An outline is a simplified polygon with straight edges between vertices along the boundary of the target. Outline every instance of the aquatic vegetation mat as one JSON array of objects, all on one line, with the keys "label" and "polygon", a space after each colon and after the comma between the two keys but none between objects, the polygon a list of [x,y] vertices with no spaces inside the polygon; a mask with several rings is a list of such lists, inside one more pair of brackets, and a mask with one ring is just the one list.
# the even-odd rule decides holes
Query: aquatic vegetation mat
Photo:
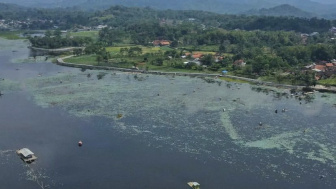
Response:
[{"label": "aquatic vegetation mat", "polygon": [[20,88],[20,84],[17,82],[2,78],[0,78],[0,90],[1,94],[5,92],[14,91],[19,89]]},{"label": "aquatic vegetation mat", "polygon": [[333,138],[336,132],[335,126],[336,120],[335,116],[336,110],[331,103],[335,97],[334,93],[324,96],[317,94],[309,96],[296,97],[287,89],[260,88],[246,84],[229,83],[221,80],[213,80],[209,81],[196,78],[148,75],[138,74],[84,70],[81,72],[75,71],[67,73],[59,73],[51,77],[41,77],[28,80],[27,85],[37,104],[43,107],[56,107],[61,108],[78,117],[100,117],[110,120],[110,127],[126,136],[136,136],[149,145],[158,148],[162,147],[192,154],[198,158],[210,158],[236,165],[237,169],[254,171],[266,177],[274,176],[288,179],[297,182],[304,175],[312,176],[322,174],[330,177],[324,182],[335,183],[334,170],[336,166],[336,149]]}]

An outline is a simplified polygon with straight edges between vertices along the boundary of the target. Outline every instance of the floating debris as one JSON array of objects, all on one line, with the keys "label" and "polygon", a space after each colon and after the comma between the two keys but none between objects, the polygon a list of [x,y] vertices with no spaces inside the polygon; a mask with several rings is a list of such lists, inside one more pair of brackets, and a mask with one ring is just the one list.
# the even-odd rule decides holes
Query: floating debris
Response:
[{"label": "floating debris", "polygon": [[98,74],[97,75],[97,79],[99,80],[103,79],[106,74],[107,73],[101,72]]}]

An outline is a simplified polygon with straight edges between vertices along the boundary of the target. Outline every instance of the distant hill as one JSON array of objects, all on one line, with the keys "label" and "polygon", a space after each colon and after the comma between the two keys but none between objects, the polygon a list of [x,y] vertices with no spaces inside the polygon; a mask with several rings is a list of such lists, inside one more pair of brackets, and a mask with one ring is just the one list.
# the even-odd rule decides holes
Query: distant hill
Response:
[{"label": "distant hill", "polygon": [[[330,18],[334,18],[334,13],[336,9],[336,1],[332,0],[182,0],[171,0],[167,1],[161,0],[0,0],[0,2],[12,3],[17,4],[22,6],[51,8],[64,7],[72,7],[74,6],[89,10],[105,9],[113,5],[121,5],[131,7],[149,7],[157,9],[187,10],[201,10],[219,13],[237,14],[239,13],[246,12],[252,9],[258,10],[261,9],[268,9],[285,4],[296,7],[301,10],[302,14],[308,14],[302,12],[305,11],[322,17]],[[324,4],[319,2],[329,3],[333,4]],[[285,14],[294,15],[289,12]]]},{"label": "distant hill", "polygon": [[321,3],[326,4],[335,4],[335,0],[312,0],[312,1]]},{"label": "distant hill", "polygon": [[23,11],[28,9],[29,8],[25,7],[14,4],[0,3],[0,14],[4,12],[4,11],[8,12],[6,11],[17,11],[21,10]]},{"label": "distant hill", "polygon": [[289,16],[296,17],[307,18],[318,17],[318,15],[313,13],[307,12],[290,5],[286,4],[282,5],[281,5],[271,8],[264,8],[257,10],[250,10],[246,12],[245,12],[242,14],[249,15],[253,15],[272,16]]},{"label": "distant hill", "polygon": [[[25,29],[51,29],[57,27],[63,30],[72,29],[77,26],[90,26],[107,25],[120,30],[129,29],[134,30],[135,33],[140,32],[145,28],[152,27],[157,29],[157,35],[167,32],[160,29],[161,25],[167,25],[170,32],[174,32],[174,24],[180,23],[179,27],[189,26],[197,28],[203,31],[204,29],[219,28],[226,30],[233,30],[237,29],[251,31],[251,30],[274,31],[293,31],[305,33],[320,32],[325,32],[335,25],[336,21],[314,18],[283,17],[265,16],[252,16],[238,15],[220,14],[211,12],[194,10],[160,10],[147,7],[143,8],[135,7],[113,6],[103,11],[94,11],[96,12],[83,11],[76,8],[55,8],[51,9],[39,8],[24,8],[16,5],[0,4],[0,19],[11,19],[25,21],[18,25]],[[31,21],[26,22],[27,18]]]}]

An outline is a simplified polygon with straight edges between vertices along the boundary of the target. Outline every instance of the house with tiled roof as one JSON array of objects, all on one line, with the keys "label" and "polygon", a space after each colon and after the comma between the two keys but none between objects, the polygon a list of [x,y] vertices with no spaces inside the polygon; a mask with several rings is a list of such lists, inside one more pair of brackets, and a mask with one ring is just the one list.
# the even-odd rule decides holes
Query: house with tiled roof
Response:
[{"label": "house with tiled roof", "polygon": [[313,70],[317,71],[318,70],[323,72],[326,71],[326,66],[324,65],[315,65]]},{"label": "house with tiled roof", "polygon": [[155,40],[151,43],[155,46],[168,46],[172,43],[170,41],[166,40]]},{"label": "house with tiled roof", "polygon": [[326,67],[328,68],[329,67],[333,67],[335,65],[332,63],[326,63]]},{"label": "house with tiled roof", "polygon": [[195,59],[199,59],[203,57],[204,55],[201,53],[195,53],[191,56]]}]

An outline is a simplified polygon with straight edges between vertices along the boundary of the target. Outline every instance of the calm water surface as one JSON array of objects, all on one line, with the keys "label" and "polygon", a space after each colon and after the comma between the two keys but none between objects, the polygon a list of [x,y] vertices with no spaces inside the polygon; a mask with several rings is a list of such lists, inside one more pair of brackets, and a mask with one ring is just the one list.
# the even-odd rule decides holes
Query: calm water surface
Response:
[{"label": "calm water surface", "polygon": [[[45,57],[30,58],[26,43],[22,41],[11,41],[0,39],[0,79],[0,91],[4,94],[0,99],[0,188],[123,188],[167,188],[188,189],[187,182],[194,181],[201,183],[202,188],[214,188],[251,189],[270,188],[274,189],[293,188],[297,189],[336,188],[336,149],[334,145],[336,116],[335,95],[317,93],[310,98],[300,100],[288,95],[288,90],[280,89],[263,89],[245,84],[228,83],[218,80],[209,83],[199,78],[155,76],[89,70],[61,67],[45,61]],[[34,163],[26,165],[15,155],[15,149],[28,147],[40,158]],[[80,148],[76,145],[80,139],[85,144]],[[285,107],[287,112],[280,112]]]}]

